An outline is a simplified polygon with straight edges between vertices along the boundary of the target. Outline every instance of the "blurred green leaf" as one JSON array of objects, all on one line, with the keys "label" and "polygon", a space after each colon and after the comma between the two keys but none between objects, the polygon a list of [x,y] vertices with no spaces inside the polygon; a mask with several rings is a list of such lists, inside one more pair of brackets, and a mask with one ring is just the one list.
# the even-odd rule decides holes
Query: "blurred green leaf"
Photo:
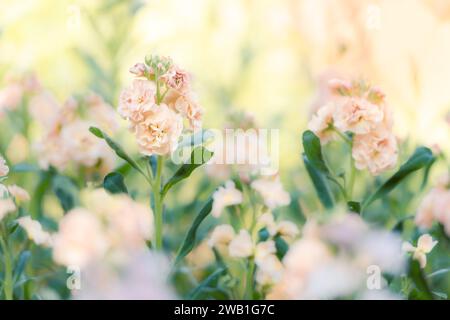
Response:
[{"label": "blurred green leaf", "polygon": [[192,300],[196,299],[199,294],[203,291],[209,287],[221,276],[226,273],[226,269],[224,268],[219,268],[203,280],[195,289],[191,291],[188,296],[188,299]]},{"label": "blurred green leaf", "polygon": [[400,167],[398,171],[383,184],[379,187],[375,193],[365,200],[362,207],[364,208],[366,207],[376,200],[387,195],[389,193],[401,182],[408,176],[412,173],[428,165],[434,161],[434,157],[430,149],[425,147],[420,147],[415,150],[413,155]]},{"label": "blurred green leaf", "polygon": [[78,194],[78,188],[72,180],[65,176],[59,175],[55,175],[52,180],[52,187],[53,191],[57,197],[65,213],[73,208],[79,203]]},{"label": "blurred green leaf", "polygon": [[91,133],[100,138],[105,140],[109,146],[117,155],[128,163],[135,169],[147,178],[147,177],[144,172],[141,168],[123,149],[120,145],[111,139],[108,135],[98,128],[94,127],[90,127],[89,129]]},{"label": "blurred green leaf", "polygon": [[124,178],[123,175],[117,172],[112,172],[107,175],[106,175],[104,179],[103,184],[104,189],[105,189],[111,193],[115,194],[122,193],[128,194],[128,190],[124,182]]},{"label": "blurred green leaf", "polygon": [[308,130],[303,133],[302,139],[303,143],[304,153],[309,161],[310,165],[324,174],[327,175],[330,173],[328,168],[323,157],[321,147],[320,140],[312,131]]},{"label": "blurred green leaf", "polygon": [[274,239],[277,252],[276,253],[277,256],[281,261],[289,249],[289,246],[287,242],[280,236],[276,236]]},{"label": "blurred green leaf", "polygon": [[212,157],[213,153],[201,146],[202,147],[197,147],[192,151],[189,163],[183,164],[167,182],[162,189],[161,194],[163,198],[168,191],[169,191],[171,187],[183,180],[189,177],[194,170],[207,162]]},{"label": "blurred green leaf", "polygon": [[14,282],[17,282],[22,274],[29,259],[30,259],[31,255],[30,251],[27,250],[20,253],[17,263],[17,264],[14,270]]},{"label": "blurred green leaf", "polygon": [[348,210],[355,213],[360,213],[361,209],[361,204],[359,202],[353,201],[349,201],[347,204]]},{"label": "blurred green leaf", "polygon": [[411,258],[409,264],[408,276],[410,277],[414,284],[418,292],[412,292],[411,298],[418,299],[426,299],[430,300],[434,298],[433,297],[431,290],[422,270],[419,264],[416,260]]},{"label": "blurred green leaf", "polygon": [[261,241],[265,241],[269,239],[270,235],[268,230],[266,229],[268,228],[263,228],[258,231],[258,239]]},{"label": "blurred green leaf", "polygon": [[212,209],[213,200],[211,197],[206,203],[194,220],[190,228],[187,233],[183,242],[177,254],[174,265],[176,265],[194,248],[196,240],[196,234],[199,227],[202,222],[208,215]]},{"label": "blurred green leaf", "polygon": [[306,156],[307,155],[303,155],[303,160],[307,171],[312,181],[313,185],[320,200],[324,207],[328,209],[332,208],[334,204],[334,198],[329,186],[328,182],[323,174],[313,166],[310,163],[310,162]]}]

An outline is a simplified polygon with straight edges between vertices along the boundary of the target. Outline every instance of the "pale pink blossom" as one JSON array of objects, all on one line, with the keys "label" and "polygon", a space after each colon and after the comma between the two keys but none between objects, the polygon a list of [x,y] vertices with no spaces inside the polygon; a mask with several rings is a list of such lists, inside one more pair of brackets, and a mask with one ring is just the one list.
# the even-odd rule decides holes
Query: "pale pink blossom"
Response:
[{"label": "pale pink blossom", "polygon": [[396,137],[391,132],[384,129],[380,129],[363,135],[355,135],[352,150],[352,156],[355,161],[355,167],[359,170],[367,169],[372,175],[378,175],[395,167],[398,159],[398,149]]},{"label": "pale pink blossom", "polygon": [[15,110],[19,105],[22,99],[24,91],[22,86],[20,83],[12,82],[2,89],[0,91],[0,118],[1,114],[8,110]]},{"label": "pale pink blossom", "polygon": [[370,102],[365,99],[357,97],[352,97],[341,100],[340,102],[336,107],[334,115],[334,126],[342,132],[346,132],[348,131],[357,134],[367,134],[382,124],[384,117],[384,112],[379,106]]},{"label": "pale pink blossom", "polygon": [[58,134],[52,132],[48,132],[38,141],[34,144],[33,148],[37,154],[39,166],[44,169],[48,169],[51,165],[61,171],[65,169],[70,161],[70,157],[67,149],[64,142]]},{"label": "pale pink blossom", "polygon": [[274,241],[272,240],[268,240],[266,241],[260,242],[256,244],[255,249],[254,257],[256,265],[261,265],[267,257],[276,253],[276,246]]},{"label": "pale pink blossom", "polygon": [[167,85],[169,87],[181,93],[186,93],[190,88],[190,78],[189,73],[185,71],[174,65],[163,75],[162,75],[160,79],[164,81]]},{"label": "pale pink blossom", "polygon": [[9,168],[7,164],[5,159],[0,155],[0,177],[2,177],[8,175],[9,171]]},{"label": "pale pink blossom", "polygon": [[125,119],[131,121],[133,125],[144,121],[149,112],[155,110],[156,106],[155,104],[156,86],[153,82],[146,79],[135,79],[130,87],[127,88],[122,91],[119,98],[118,113]]},{"label": "pale pink blossom", "polygon": [[255,277],[256,282],[261,286],[270,286],[275,284],[279,282],[282,278],[283,273],[284,269],[283,265],[276,255],[270,254],[261,259],[257,264],[257,268],[256,272]]},{"label": "pale pink blossom", "polygon": [[413,258],[419,262],[421,268],[425,268],[427,263],[427,259],[426,255],[431,252],[438,242],[439,241],[434,241],[432,237],[428,234],[424,234],[419,238],[417,243],[417,247],[414,247],[410,242],[404,242],[403,247],[403,251],[413,253]]},{"label": "pale pink blossom", "polygon": [[215,247],[219,245],[228,245],[230,241],[234,238],[235,234],[234,230],[231,225],[225,224],[215,227],[215,228],[210,236],[210,237],[208,241],[208,245],[211,247]]},{"label": "pale pink blossom", "polygon": [[29,112],[32,118],[40,124],[48,131],[57,126],[60,119],[61,106],[55,98],[50,92],[46,91],[41,91],[32,97],[29,104]]},{"label": "pale pink blossom", "polygon": [[266,206],[271,209],[274,209],[281,206],[287,206],[290,202],[290,197],[289,193],[285,191],[278,176],[272,176],[274,177],[262,178],[256,180],[251,183],[251,187],[258,192],[261,196]]},{"label": "pale pink blossom", "polygon": [[320,139],[323,145],[333,140],[335,140],[337,135],[333,126],[333,118],[336,108],[334,103],[329,103],[319,109],[312,117],[308,125],[308,129],[314,132]]},{"label": "pale pink blossom", "polygon": [[87,111],[89,119],[92,119],[94,123],[107,132],[112,133],[116,132],[119,128],[119,124],[116,113],[113,107],[106,102],[104,100],[102,97],[96,94],[90,94],[86,99],[88,109]]},{"label": "pale pink blossom", "polygon": [[440,179],[436,187],[430,190],[426,196],[423,199],[418,208],[415,219],[416,225],[424,229],[430,229],[432,225],[435,221],[442,224],[447,234],[450,235],[450,191],[444,177]]},{"label": "pale pink blossom", "polygon": [[230,180],[226,182],[224,186],[219,187],[217,191],[213,195],[213,199],[212,216],[218,218],[221,214],[224,208],[228,206],[237,205],[243,202],[243,196],[242,192],[235,188],[234,182]]},{"label": "pale pink blossom", "polygon": [[17,209],[15,204],[13,200],[11,198],[7,198],[5,199],[0,199],[0,221],[9,213],[13,212]]},{"label": "pale pink blossom", "polygon": [[133,74],[138,77],[144,77],[148,71],[148,67],[143,63],[136,63],[134,66],[129,69],[129,72]]},{"label": "pale pink blossom", "polygon": [[174,103],[174,109],[178,112],[189,121],[190,126],[194,131],[202,128],[202,124],[203,108],[199,104],[196,96],[192,93],[188,94],[179,96]]},{"label": "pale pink blossom", "polygon": [[136,125],[135,130],[136,139],[141,153],[147,155],[170,155],[176,148],[183,129],[182,117],[167,107],[167,105],[162,104],[155,107],[155,109]]},{"label": "pale pink blossom", "polygon": [[23,202],[28,201],[30,200],[30,196],[28,192],[24,189],[16,185],[9,185],[8,188],[9,193],[14,197],[17,202]]},{"label": "pale pink blossom", "polygon": [[30,240],[34,241],[38,245],[49,247],[53,246],[52,245],[52,236],[49,232],[44,231],[40,223],[36,220],[34,220],[28,216],[17,219],[17,223],[25,230]]},{"label": "pale pink blossom", "polygon": [[236,258],[246,258],[252,256],[253,254],[254,247],[251,236],[247,230],[241,229],[237,235],[231,241],[228,248],[230,256]]}]

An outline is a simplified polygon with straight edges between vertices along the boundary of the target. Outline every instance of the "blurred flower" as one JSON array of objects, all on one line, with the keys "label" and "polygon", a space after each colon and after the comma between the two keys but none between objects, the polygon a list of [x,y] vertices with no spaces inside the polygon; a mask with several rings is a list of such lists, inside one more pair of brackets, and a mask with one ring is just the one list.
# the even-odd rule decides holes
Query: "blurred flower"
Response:
[{"label": "blurred flower", "polygon": [[43,230],[41,224],[37,221],[32,219],[28,216],[17,219],[17,223],[23,228],[24,228],[30,240],[34,241],[38,245],[49,247],[53,246],[52,245],[52,238],[51,234]]},{"label": "blurred flower", "polygon": [[239,205],[243,200],[243,196],[242,192],[235,188],[234,182],[230,180],[225,183],[225,186],[220,186],[217,191],[215,191],[213,195],[213,199],[212,216],[218,218],[221,214],[224,208],[228,206]]},{"label": "blurred flower", "polygon": [[275,254],[277,250],[276,249],[275,242],[272,240],[267,240],[269,241],[258,242],[255,248],[255,263],[258,265],[263,264],[263,261],[269,256]]},{"label": "blurred flower", "polygon": [[0,177],[2,177],[8,175],[9,171],[9,168],[7,164],[5,159],[0,155]]},{"label": "blurred flower", "polygon": [[312,117],[308,125],[309,130],[313,131],[320,139],[323,145],[335,139],[336,135],[333,128],[333,118],[336,108],[334,103],[328,103],[319,109]]},{"label": "blurred flower", "polygon": [[175,101],[173,105],[173,108],[189,121],[191,127],[194,131],[199,129],[202,127],[202,123],[203,109],[199,104],[196,97],[193,93],[189,93],[184,95],[180,95]]},{"label": "blurred flower", "polygon": [[215,247],[219,245],[228,245],[230,241],[234,238],[235,234],[234,230],[231,225],[225,224],[215,227],[208,241],[208,245],[211,247]]},{"label": "blurred flower", "polygon": [[27,139],[24,135],[20,134],[15,134],[12,138],[8,146],[6,153],[7,158],[12,162],[10,163],[17,163],[24,162],[28,159],[29,155],[29,143]]},{"label": "blurred flower", "polygon": [[9,193],[15,198],[16,202],[23,202],[28,201],[30,200],[30,196],[28,192],[24,189],[16,185],[9,185],[8,188]]},{"label": "blurred flower", "polygon": [[147,74],[148,70],[147,66],[143,63],[136,63],[134,66],[129,69],[129,72],[133,74],[138,77],[143,77]]},{"label": "blurred flower", "polygon": [[4,112],[16,109],[19,105],[22,99],[24,91],[22,85],[16,82],[12,82],[7,84],[4,88],[0,90],[0,119]]},{"label": "blurred flower", "polygon": [[426,254],[430,253],[431,251],[438,242],[439,241],[433,241],[433,238],[428,234],[424,234],[419,238],[417,243],[417,247],[414,247],[411,243],[407,242],[404,242],[402,249],[406,252],[412,252],[413,254],[413,258],[418,261],[421,267],[422,268],[426,268],[425,267],[427,263],[427,259]]},{"label": "blurred flower", "polygon": [[269,209],[274,209],[280,206],[284,206],[290,204],[290,197],[289,193],[284,190],[280,180],[279,176],[273,176],[273,177],[257,179],[251,183],[251,187],[258,192],[259,192],[264,202]]},{"label": "blurred flower", "polygon": [[270,286],[277,283],[281,280],[283,273],[283,265],[276,255],[270,254],[261,259],[257,263],[257,268],[255,278],[257,283],[262,286]]},{"label": "blurred flower", "polygon": [[161,80],[163,80],[167,85],[169,87],[183,94],[190,90],[190,77],[188,73],[184,70],[173,64],[165,74],[161,76]]},{"label": "blurred flower", "polygon": [[251,236],[247,230],[243,229],[242,228],[239,232],[232,240],[229,244],[229,254],[231,257],[238,258],[244,258],[249,257],[253,255],[253,243],[251,237]]},{"label": "blurred flower", "polygon": [[282,236],[289,238],[295,238],[300,232],[296,224],[290,221],[285,220],[279,222],[277,228],[277,233]]},{"label": "blurred flower", "polygon": [[0,221],[9,213],[13,212],[16,210],[16,206],[11,198],[8,198],[4,199],[0,199]]},{"label": "blurred flower", "polygon": [[38,141],[34,145],[34,149],[37,154],[38,158],[39,166],[44,169],[48,169],[51,165],[61,171],[65,169],[67,165],[70,161],[68,150],[59,135],[52,132],[48,132]]},{"label": "blurred flower", "polygon": [[91,94],[86,97],[86,101],[88,106],[87,113],[88,111],[88,118],[93,120],[94,123],[107,132],[112,133],[116,132],[119,127],[119,123],[117,118],[116,113],[113,107],[104,101],[104,99],[99,95],[95,94]]},{"label": "blurred flower", "polygon": [[108,246],[108,242],[105,234],[102,229],[101,223],[95,215],[87,210],[82,208],[76,208],[69,211],[59,222],[59,231],[54,235],[53,256],[55,262],[67,266],[77,266],[81,268],[87,265],[93,261],[101,257],[106,251]]},{"label": "blurred flower", "polygon": [[172,153],[176,148],[183,129],[182,118],[176,113],[165,105],[162,104],[158,106],[143,120],[136,125],[135,130],[138,145],[141,152],[146,155],[151,155],[155,154],[160,155],[167,155]]},{"label": "blurred flower", "polygon": [[299,234],[299,230],[297,226],[292,221],[283,220],[279,222],[275,222],[272,212],[265,212],[257,219],[258,225],[262,228],[266,228],[270,236],[280,235],[290,239],[295,238]]},{"label": "blurred flower", "polygon": [[392,133],[384,129],[380,129],[363,135],[355,135],[352,151],[352,155],[355,161],[355,167],[360,170],[367,169],[373,175],[378,175],[387,170],[391,169],[396,165],[398,157],[398,148],[396,139]]},{"label": "blurred flower", "polygon": [[151,81],[144,79],[135,79],[132,84],[132,86],[127,88],[122,91],[119,98],[118,113],[125,119],[131,121],[131,125],[132,127],[143,121],[149,112],[156,108],[155,93],[156,95],[156,85]]}]

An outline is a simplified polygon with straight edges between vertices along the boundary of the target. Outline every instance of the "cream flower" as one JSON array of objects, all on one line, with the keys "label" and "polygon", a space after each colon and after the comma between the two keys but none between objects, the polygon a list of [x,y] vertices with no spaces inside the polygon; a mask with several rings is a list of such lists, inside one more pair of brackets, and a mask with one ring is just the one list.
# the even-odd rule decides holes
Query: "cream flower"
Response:
[{"label": "cream flower", "polygon": [[7,164],[6,165],[6,161],[0,154],[0,177],[8,175],[9,171],[9,168]]},{"label": "cream flower", "polygon": [[242,192],[235,188],[234,182],[230,180],[226,182],[224,188],[223,186],[219,187],[217,191],[213,195],[213,199],[212,216],[218,218],[221,214],[224,208],[228,206],[237,205],[243,202],[243,196]]},{"label": "cream flower", "polygon": [[380,107],[364,99],[356,97],[352,97],[343,100],[336,108],[334,116],[334,124],[336,128],[343,132],[349,131],[358,134],[366,134],[378,127],[383,122],[384,114]]},{"label": "cream flower", "polygon": [[19,84],[21,83],[12,82],[2,89],[0,91],[0,114],[4,112],[2,111],[6,109],[9,110],[13,110],[18,107],[21,101],[23,94],[23,87]]},{"label": "cream flower", "polygon": [[238,235],[237,234],[229,244],[229,254],[231,257],[238,258],[246,258],[252,256],[253,252],[253,243],[251,237],[251,236],[247,230],[243,229],[241,229]]},{"label": "cream flower", "polygon": [[269,241],[260,242],[256,245],[255,250],[255,263],[258,265],[263,264],[263,261],[270,255],[272,255],[276,253],[276,249],[275,242],[272,240],[267,240]]},{"label": "cream flower", "polygon": [[165,73],[167,74],[162,75],[160,79],[166,82],[167,86],[180,92],[181,93],[185,93],[189,90],[190,86],[190,77],[188,73],[184,70],[181,69],[175,65],[171,65],[173,66]]},{"label": "cream flower", "polygon": [[432,189],[423,199],[418,208],[415,218],[415,224],[421,228],[427,229],[431,228],[433,223],[435,220],[435,207],[436,209],[435,202],[440,196],[444,196],[444,192],[438,189]]},{"label": "cream flower", "polygon": [[131,121],[133,125],[142,121],[143,121],[147,114],[155,108],[156,85],[151,81],[144,79],[135,79],[132,84],[132,86],[125,89],[121,92],[119,99],[118,112],[123,118]]},{"label": "cream flower", "polygon": [[251,187],[259,193],[263,199],[266,206],[271,209],[275,209],[276,207],[288,205],[290,202],[290,197],[289,193],[284,190],[278,175],[274,177],[257,179],[251,183]]},{"label": "cream flower", "polygon": [[283,269],[284,271],[283,265],[279,259],[275,255],[271,254],[272,255],[268,255],[258,263],[258,265],[255,278],[257,283],[262,286],[267,286],[272,285],[277,283],[281,280],[283,273]]},{"label": "cream flower", "polygon": [[215,227],[208,241],[208,245],[211,247],[215,247],[219,245],[226,245],[230,243],[231,241],[235,236],[235,234],[234,230],[231,225],[225,224]]},{"label": "cream flower", "polygon": [[433,241],[433,238],[428,234],[424,234],[419,238],[417,243],[417,247],[414,247],[411,243],[407,242],[404,242],[402,247],[403,251],[408,252],[412,252],[413,254],[413,258],[418,261],[421,267],[421,268],[425,268],[427,261],[426,254],[430,253],[431,251],[438,242],[439,241]]},{"label": "cream flower", "polygon": [[333,123],[333,116],[335,112],[336,108],[334,103],[329,103],[319,109],[316,114],[313,115],[308,125],[308,129],[314,132],[320,139],[322,144],[325,144],[336,139],[336,134],[333,128],[332,129]]},{"label": "cream flower", "polygon": [[101,128],[110,133],[114,133],[118,130],[119,126],[117,115],[113,107],[104,101],[102,97],[96,94],[90,94],[86,99],[88,110],[87,109],[89,119],[91,119]]},{"label": "cream flower", "polygon": [[28,216],[17,219],[17,223],[23,228],[24,228],[30,240],[34,241],[37,245],[41,245],[45,246],[50,247],[52,246],[52,238],[51,234],[43,230],[41,224],[37,221],[32,219]]},{"label": "cream flower", "polygon": [[69,156],[68,151],[59,135],[54,133],[47,133],[37,142],[33,146],[37,154],[39,166],[44,169],[48,169],[51,165],[61,171],[65,169],[68,164],[70,160]]},{"label": "cream flower", "polygon": [[129,69],[129,72],[133,74],[138,77],[143,77],[148,71],[148,70],[147,66],[143,63],[136,63],[134,66]]},{"label": "cream flower", "polygon": [[193,93],[189,93],[185,95],[180,95],[176,100],[173,107],[177,111],[184,117],[188,120],[191,127],[194,131],[199,129],[202,127],[202,123],[203,109],[199,104],[196,97]]},{"label": "cream flower", "polygon": [[4,185],[0,183],[0,199],[3,199],[9,197],[9,193],[7,187]]},{"label": "cream flower", "polygon": [[24,189],[16,185],[9,185],[8,188],[9,193],[14,197],[17,202],[21,202],[28,201],[30,200],[30,196],[28,192]]},{"label": "cream flower", "polygon": [[162,104],[158,106],[140,122],[135,126],[135,133],[138,145],[141,153],[149,156],[154,154],[161,155],[167,155],[172,153],[176,148],[183,129],[183,125],[181,116],[177,114],[172,110],[167,107],[167,105]]},{"label": "cream flower", "polygon": [[258,219],[258,224],[262,225],[260,226],[266,228],[271,236],[275,236],[278,230],[278,227],[276,223],[275,222],[272,212],[264,212]]},{"label": "cream flower", "polygon": [[16,210],[16,206],[11,198],[6,198],[8,199],[0,199],[0,221],[9,213],[13,212]]},{"label": "cream flower", "polygon": [[281,235],[282,236],[289,238],[295,238],[300,232],[298,228],[294,223],[290,221],[285,220],[279,222],[277,228],[277,233]]},{"label": "cream flower", "polygon": [[352,150],[352,156],[355,161],[355,167],[360,170],[367,169],[373,175],[378,175],[387,170],[391,169],[396,165],[398,158],[398,148],[395,136],[390,132],[384,129],[380,129],[364,135],[355,135]]},{"label": "cream flower", "polygon": [[95,260],[102,257],[108,247],[108,241],[102,229],[101,223],[95,215],[86,209],[76,208],[70,211],[63,217],[59,223],[59,231],[54,235],[53,256],[55,262],[67,266],[74,266],[83,267]]},{"label": "cream flower", "polygon": [[48,131],[57,126],[60,119],[61,106],[55,98],[50,92],[46,91],[42,91],[32,97],[29,104],[29,112],[33,119],[34,119]]}]

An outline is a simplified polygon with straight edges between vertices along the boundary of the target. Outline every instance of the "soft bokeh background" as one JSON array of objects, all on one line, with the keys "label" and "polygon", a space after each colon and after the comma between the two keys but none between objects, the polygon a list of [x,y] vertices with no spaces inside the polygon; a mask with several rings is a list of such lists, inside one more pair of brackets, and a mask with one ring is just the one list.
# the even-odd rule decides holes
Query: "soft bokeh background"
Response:
[{"label": "soft bokeh background", "polygon": [[449,151],[449,124],[445,121],[450,108],[450,2],[446,0],[254,0],[195,0],[101,1],[1,0],[0,5],[0,75],[32,70],[62,101],[70,94],[86,92],[89,88],[102,94],[115,106],[120,87],[131,81],[127,69],[150,52],[168,55],[194,75],[196,89],[206,110],[205,127],[220,127],[225,120],[225,112],[230,108],[252,111],[261,127],[281,128],[282,167],[298,166],[299,137],[306,124],[312,107],[322,100],[321,87],[329,77],[362,77],[379,86],[385,91],[396,116],[396,132],[401,137],[409,136],[416,142],[430,145],[438,143],[443,150]]}]

